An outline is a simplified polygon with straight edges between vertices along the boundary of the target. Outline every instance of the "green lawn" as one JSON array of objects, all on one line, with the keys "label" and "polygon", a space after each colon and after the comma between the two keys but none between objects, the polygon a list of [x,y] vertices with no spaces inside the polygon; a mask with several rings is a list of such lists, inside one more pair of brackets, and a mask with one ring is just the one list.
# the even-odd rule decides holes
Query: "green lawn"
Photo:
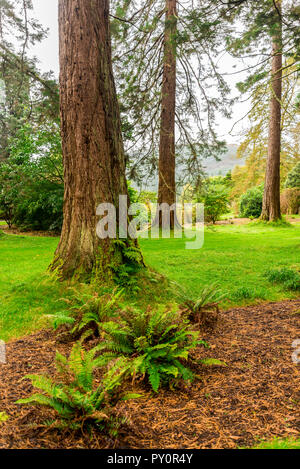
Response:
[{"label": "green lawn", "polygon": [[235,304],[246,304],[258,300],[275,300],[296,296],[289,292],[283,290],[281,286],[270,284],[263,275],[268,268],[287,266],[300,267],[300,226],[276,227],[248,225],[239,226],[233,225],[222,225],[214,228],[206,228],[204,247],[199,250],[185,250],[185,239],[174,239],[166,240],[162,239],[142,240],[141,244],[144,252],[147,263],[173,280],[189,289],[195,296],[203,285],[217,282],[227,295],[229,300],[224,306]]},{"label": "green lawn", "polygon": [[[204,247],[199,250],[186,250],[184,239],[164,239],[140,240],[147,264],[188,289],[195,295],[205,285],[217,282],[227,295],[228,299],[222,306],[226,307],[265,300],[276,300],[295,297],[295,293],[284,290],[282,286],[270,284],[262,275],[268,268],[281,266],[300,267],[300,226],[287,227],[247,226],[226,225],[206,229]],[[0,237],[0,339],[6,340],[21,336],[43,326],[41,319],[44,315],[65,309],[65,302],[60,299],[69,295],[68,284],[59,284],[44,274],[58,242],[57,238],[21,236],[10,235]]]},{"label": "green lawn", "polygon": [[256,446],[251,449],[269,449],[273,450],[290,449],[300,449],[300,439],[290,439],[292,438],[282,439],[276,438],[271,441],[267,442],[262,442]]}]

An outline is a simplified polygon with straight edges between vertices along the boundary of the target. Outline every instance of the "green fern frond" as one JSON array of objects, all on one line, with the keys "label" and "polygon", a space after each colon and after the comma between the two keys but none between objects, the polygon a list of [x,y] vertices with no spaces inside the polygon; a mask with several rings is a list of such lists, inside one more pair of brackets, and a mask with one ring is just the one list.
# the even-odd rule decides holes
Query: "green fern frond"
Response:
[{"label": "green fern frond", "polygon": [[99,428],[109,432],[113,431],[115,435],[116,427],[115,418],[111,416],[110,409],[123,397],[120,391],[124,378],[131,372],[131,362],[125,357],[114,359],[102,381],[96,385],[93,372],[97,368],[104,363],[99,354],[102,348],[102,344],[88,351],[84,349],[81,341],[74,344],[68,359],[57,352],[55,362],[58,375],[58,382],[46,376],[28,375],[24,378],[30,379],[34,387],[42,390],[44,394],[34,394],[27,398],[19,400],[18,404],[44,406],[56,411],[61,421],[60,425],[71,429],[80,428],[84,425],[92,423],[97,424]]},{"label": "green fern frond", "polygon": [[113,321],[107,322],[101,325],[103,344],[103,349],[107,353],[107,357],[127,357],[130,364],[130,374],[134,377],[139,376],[148,378],[153,389],[157,391],[161,383],[167,383],[172,379],[191,379],[192,373],[188,373],[187,368],[182,365],[181,361],[188,362],[190,350],[198,346],[200,342],[199,333],[191,330],[187,320],[182,320],[180,313],[175,311],[147,310],[143,312],[131,309],[120,312],[120,316]]},{"label": "green fern frond", "polygon": [[69,312],[58,312],[60,313],[45,315],[45,318],[50,319],[52,326],[55,330],[62,325],[73,325],[75,322],[75,318],[74,318],[67,313]]},{"label": "green fern frond", "polygon": [[156,392],[158,391],[160,384],[160,374],[158,370],[158,367],[153,364],[149,364],[148,362],[147,370],[149,374],[149,381],[151,385],[153,390]]}]

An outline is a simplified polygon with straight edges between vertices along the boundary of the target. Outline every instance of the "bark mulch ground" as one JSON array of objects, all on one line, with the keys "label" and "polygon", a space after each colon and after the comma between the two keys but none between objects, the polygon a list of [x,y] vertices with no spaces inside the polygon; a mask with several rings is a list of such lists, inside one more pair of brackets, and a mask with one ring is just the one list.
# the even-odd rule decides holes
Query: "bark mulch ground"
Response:
[{"label": "bark mulch ground", "polygon": [[175,391],[164,390],[157,395],[152,394],[146,389],[147,398],[121,403],[120,410],[128,417],[129,423],[121,432],[117,441],[112,441],[97,433],[92,440],[86,435],[48,429],[42,423],[51,415],[45,410],[16,405],[15,401],[32,393],[30,382],[20,380],[27,373],[51,373],[56,349],[68,353],[69,346],[55,343],[55,334],[50,331],[43,331],[8,344],[8,363],[0,366],[0,412],[6,412],[10,419],[0,426],[0,448],[192,448],[233,448],[253,445],[258,438],[269,439],[275,437],[300,437],[300,368],[292,360],[292,342],[300,337],[300,299],[282,302],[233,309],[222,313],[219,325],[214,332],[202,334],[211,346],[209,350],[199,349],[196,354],[197,358],[210,357],[226,362],[228,366],[200,366],[195,370],[199,378],[189,387],[183,387]]}]

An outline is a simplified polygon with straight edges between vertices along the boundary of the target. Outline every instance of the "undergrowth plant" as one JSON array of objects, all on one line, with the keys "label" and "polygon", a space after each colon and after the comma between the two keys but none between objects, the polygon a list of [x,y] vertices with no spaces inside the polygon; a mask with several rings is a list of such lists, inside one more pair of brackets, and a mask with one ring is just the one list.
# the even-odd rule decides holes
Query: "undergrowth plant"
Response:
[{"label": "undergrowth plant", "polygon": [[74,430],[81,429],[85,426],[95,425],[101,430],[106,431],[111,434],[116,434],[121,421],[113,411],[118,401],[140,396],[134,395],[121,395],[120,388],[124,376],[127,372],[128,364],[121,358],[113,363],[100,383],[96,383],[93,372],[102,364],[102,359],[95,356],[98,351],[98,346],[89,351],[85,351],[80,341],[73,345],[69,359],[57,352],[55,362],[57,374],[55,379],[44,375],[27,375],[22,379],[30,379],[33,386],[44,392],[34,394],[27,398],[18,400],[17,404],[43,406],[53,409],[59,418],[49,423],[60,428],[66,427]]},{"label": "undergrowth plant", "polygon": [[200,345],[206,345],[204,341],[199,340],[197,332],[190,330],[189,322],[183,319],[179,312],[154,310],[148,309],[144,312],[130,309],[121,312],[118,319],[101,324],[103,342],[100,346],[103,350],[103,362],[122,357],[126,358],[126,368],[129,364],[130,372],[134,378],[138,376],[143,378],[147,377],[154,391],[157,392],[161,384],[166,384],[170,385],[181,379],[188,381],[193,381],[193,374],[187,365],[190,350]]},{"label": "undergrowth plant", "polygon": [[132,292],[137,292],[141,289],[138,284],[137,277],[138,271],[139,273],[144,263],[143,258],[140,250],[135,244],[133,240],[130,240],[128,246],[128,239],[127,244],[121,239],[113,239],[113,244],[117,246],[121,251],[123,256],[127,262],[122,264],[113,262],[109,264],[109,266],[113,273],[113,279],[117,285],[121,287],[125,287]]},{"label": "undergrowth plant", "polygon": [[70,299],[64,299],[64,301],[70,304],[70,309],[53,315],[49,315],[46,317],[50,318],[55,329],[62,325],[74,325],[68,332],[69,337],[74,338],[80,338],[82,334],[89,330],[91,334],[98,336],[99,324],[110,319],[116,315],[119,307],[119,300],[124,291],[115,289],[114,291],[89,294],[88,293],[82,294],[75,292],[74,296]]},{"label": "undergrowth plant", "polygon": [[225,293],[215,284],[202,288],[199,292],[196,298],[192,298],[186,290],[179,286],[177,293],[178,299],[183,309],[183,313],[189,321],[199,324],[205,327],[213,327],[218,320],[219,310],[219,303],[226,297]]}]

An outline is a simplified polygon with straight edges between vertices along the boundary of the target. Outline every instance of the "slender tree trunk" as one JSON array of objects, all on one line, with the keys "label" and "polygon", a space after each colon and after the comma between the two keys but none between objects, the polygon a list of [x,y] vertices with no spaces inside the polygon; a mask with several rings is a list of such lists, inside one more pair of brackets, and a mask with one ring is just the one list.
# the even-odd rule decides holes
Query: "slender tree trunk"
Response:
[{"label": "slender tree trunk", "polygon": [[[278,34],[273,39],[272,50],[273,54],[272,61],[272,74],[271,85],[272,93],[270,105],[269,137],[268,146],[268,153],[262,211],[261,218],[267,221],[275,221],[281,218],[280,203],[280,164],[281,142],[281,110],[282,88],[282,20],[278,18],[279,25]],[[281,1],[277,1],[277,9],[281,14]]]},{"label": "slender tree trunk", "polygon": [[[127,187],[125,175],[125,162],[119,110],[112,69],[110,32],[109,27],[109,0],[59,0],[60,73],[61,117],[61,129],[65,184],[64,207],[64,219],[61,238],[50,269],[58,271],[59,276],[63,278],[96,275],[105,276],[127,261],[122,247],[112,239],[98,239],[96,232],[96,208],[101,203],[112,203],[116,208],[118,213],[119,195],[127,195]],[[141,254],[136,243],[125,239],[123,244],[127,246],[134,244],[137,254]],[[137,263],[142,263],[142,255]]]},{"label": "slender tree trunk", "polygon": [[[158,200],[159,204],[165,203],[171,206],[176,203],[175,163],[175,121],[176,99],[176,45],[177,19],[177,0],[166,0],[166,12],[164,54],[164,62],[162,92],[161,113],[160,145],[159,150],[159,177]],[[171,211],[170,216],[170,228],[173,229],[178,224],[175,211]],[[162,226],[162,214],[160,211],[156,216],[155,224]]]}]

